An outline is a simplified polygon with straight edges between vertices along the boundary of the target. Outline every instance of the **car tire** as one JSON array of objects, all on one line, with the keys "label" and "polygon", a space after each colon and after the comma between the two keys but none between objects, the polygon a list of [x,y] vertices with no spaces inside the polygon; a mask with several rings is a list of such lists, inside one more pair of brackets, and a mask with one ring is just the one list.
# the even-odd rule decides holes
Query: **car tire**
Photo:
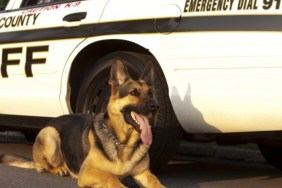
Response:
[{"label": "car tire", "polygon": [[264,157],[268,163],[272,165],[278,169],[282,170],[282,145],[278,145],[262,144],[258,144],[259,149]]},{"label": "car tire", "polygon": [[140,73],[143,69],[146,63],[152,61],[155,69],[155,83],[156,97],[160,105],[160,108],[155,119],[153,131],[153,143],[150,149],[151,169],[154,170],[158,170],[162,168],[174,154],[182,138],[183,131],[178,122],[173,111],[168,95],[168,90],[164,76],[156,60],[152,56],[143,54],[127,52],[114,52],[114,53],[107,55],[95,62],[93,62],[93,65],[86,75],[81,85],[76,103],[76,112],[80,113],[97,114],[106,110],[107,105],[110,94],[110,89],[108,85],[111,64],[116,57],[120,57],[125,62],[128,69],[129,73],[133,79],[138,79]]}]

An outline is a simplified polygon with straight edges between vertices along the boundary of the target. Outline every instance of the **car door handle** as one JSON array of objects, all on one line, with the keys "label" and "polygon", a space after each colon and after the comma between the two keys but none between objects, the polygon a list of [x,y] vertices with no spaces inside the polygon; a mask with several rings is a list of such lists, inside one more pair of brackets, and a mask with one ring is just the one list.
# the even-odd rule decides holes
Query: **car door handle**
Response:
[{"label": "car door handle", "polygon": [[87,12],[77,12],[79,13],[74,13],[67,15],[63,18],[63,21],[69,22],[73,22],[80,21],[86,18]]}]

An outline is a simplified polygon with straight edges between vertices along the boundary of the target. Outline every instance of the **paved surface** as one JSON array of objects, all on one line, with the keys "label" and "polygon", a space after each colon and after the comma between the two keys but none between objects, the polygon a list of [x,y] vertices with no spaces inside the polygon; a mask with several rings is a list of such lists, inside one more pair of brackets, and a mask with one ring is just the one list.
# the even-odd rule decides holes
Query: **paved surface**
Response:
[{"label": "paved surface", "polygon": [[180,146],[178,150],[178,153],[176,157],[185,156],[190,155],[188,156],[208,157],[216,159],[221,159],[235,161],[240,161],[254,163],[266,163],[266,161],[255,144],[242,145],[236,146],[221,146],[214,144],[209,144],[189,143],[185,142],[180,145]]},{"label": "paved surface", "polygon": [[[244,188],[263,188],[267,187],[274,188],[280,188],[282,184],[282,174],[281,172],[266,164],[250,163],[226,160],[222,160],[206,157],[188,157],[184,158],[182,155],[183,159],[171,161],[164,169],[162,172],[156,174],[164,185],[170,188],[239,188],[237,187]],[[11,188],[76,188],[76,180],[69,177],[58,177],[45,173],[38,173],[33,170],[29,170],[0,165],[0,187]],[[5,152],[14,153],[27,156],[30,156],[31,152],[31,145],[25,144],[16,144],[2,143],[0,146],[0,153]],[[129,187],[134,188],[138,187],[129,178],[123,182]]]},{"label": "paved surface", "polygon": [[[220,147],[215,145],[207,145],[184,143],[180,148],[179,152],[171,162],[160,172],[156,174],[163,183],[165,185],[170,188],[239,188],[253,188],[251,187],[260,188],[268,187],[275,188],[280,188],[282,184],[282,172],[268,165],[260,154],[255,148],[247,149],[239,147],[239,148]],[[29,170],[0,165],[0,187],[11,188],[69,188],[76,187],[76,180],[69,177],[58,177],[45,173],[38,173],[33,170]],[[27,142],[21,135],[0,135],[0,153],[11,153],[18,154],[30,157],[32,145]],[[126,179],[124,182],[128,187],[133,188],[137,187],[130,179]]]},{"label": "paved surface", "polygon": [[[180,159],[183,157],[190,156],[205,157],[209,157],[217,159],[223,159],[237,161],[241,161],[259,163],[266,163],[265,159],[264,158],[261,154],[257,147],[254,144],[248,147],[244,146],[240,147],[240,146],[231,147],[233,146],[220,146],[215,144],[211,144],[193,143],[183,142],[179,147],[178,152],[176,156],[176,158]],[[32,144],[28,142],[27,142],[23,134],[22,134],[18,132],[12,132],[8,131],[6,132],[0,132],[0,143],[21,143]]]}]

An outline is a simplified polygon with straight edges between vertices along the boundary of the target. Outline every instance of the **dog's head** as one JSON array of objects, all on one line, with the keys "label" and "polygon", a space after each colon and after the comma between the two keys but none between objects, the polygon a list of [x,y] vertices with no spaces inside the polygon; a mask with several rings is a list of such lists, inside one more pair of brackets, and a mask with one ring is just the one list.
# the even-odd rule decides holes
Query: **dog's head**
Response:
[{"label": "dog's head", "polygon": [[154,73],[152,63],[148,63],[141,74],[138,80],[133,80],[130,76],[124,63],[121,59],[117,58],[113,63],[111,69],[111,73],[109,83],[111,87],[111,93],[110,102],[108,107],[108,111],[113,114],[117,117],[122,118],[123,122],[128,126],[132,127],[141,134],[141,138],[144,143],[148,145],[152,142],[151,128],[149,119],[153,119],[159,107],[154,97],[154,89],[153,85],[154,81]]}]

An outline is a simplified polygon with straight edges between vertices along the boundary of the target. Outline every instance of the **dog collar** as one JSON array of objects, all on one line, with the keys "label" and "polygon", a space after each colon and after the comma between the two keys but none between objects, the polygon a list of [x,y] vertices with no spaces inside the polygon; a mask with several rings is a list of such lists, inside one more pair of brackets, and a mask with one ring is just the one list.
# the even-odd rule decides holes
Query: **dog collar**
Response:
[{"label": "dog collar", "polygon": [[118,146],[122,144],[118,141],[118,140],[109,129],[105,123],[103,121],[102,123],[102,127],[104,131],[112,142],[116,145]]}]

